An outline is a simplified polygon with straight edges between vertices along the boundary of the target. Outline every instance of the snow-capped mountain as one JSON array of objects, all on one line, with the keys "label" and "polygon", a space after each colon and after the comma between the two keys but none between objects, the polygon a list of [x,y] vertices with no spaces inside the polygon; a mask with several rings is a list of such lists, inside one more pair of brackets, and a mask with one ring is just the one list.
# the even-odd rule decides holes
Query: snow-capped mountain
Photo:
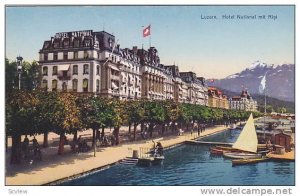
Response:
[{"label": "snow-capped mountain", "polygon": [[259,86],[262,79],[265,74],[266,76],[266,92],[268,96],[283,100],[290,101],[294,102],[295,90],[295,64],[287,64],[277,65],[262,63],[256,60],[254,63],[244,70],[239,73],[232,74],[223,79],[215,80],[217,79],[211,80],[210,78],[207,82],[209,86],[214,86],[238,93],[241,92],[242,88],[247,88],[250,93],[255,94],[259,94]]}]

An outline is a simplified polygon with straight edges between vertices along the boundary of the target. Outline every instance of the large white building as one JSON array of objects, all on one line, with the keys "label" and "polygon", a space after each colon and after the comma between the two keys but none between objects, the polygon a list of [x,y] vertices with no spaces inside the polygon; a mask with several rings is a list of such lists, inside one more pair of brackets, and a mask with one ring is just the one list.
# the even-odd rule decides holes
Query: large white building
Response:
[{"label": "large white building", "polygon": [[144,98],[154,100],[160,100],[173,99],[178,102],[190,103],[207,105],[207,89],[204,84],[205,78],[197,78],[195,73],[191,72],[186,72],[186,74],[180,74],[178,66],[173,65],[167,66],[161,64],[157,49],[153,46],[146,50],[135,47],[131,49],[126,48],[122,49],[114,36],[104,31],[96,32],[89,30],[57,33],[48,40],[44,41],[43,47],[39,52],[39,62],[42,72],[42,77],[41,88],[50,91],[63,91],[83,93],[91,93],[106,97],[115,97],[123,100]]},{"label": "large white building", "polygon": [[243,90],[240,96],[235,96],[229,99],[229,105],[230,109],[242,110],[249,111],[257,111],[257,102],[254,100],[252,98],[247,90]]}]

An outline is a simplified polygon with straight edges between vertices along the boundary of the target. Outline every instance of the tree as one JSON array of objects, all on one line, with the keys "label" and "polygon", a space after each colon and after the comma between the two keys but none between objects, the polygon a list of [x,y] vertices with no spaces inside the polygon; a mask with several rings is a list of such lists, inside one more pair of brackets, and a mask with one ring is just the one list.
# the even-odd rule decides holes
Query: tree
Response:
[{"label": "tree", "polygon": [[12,151],[10,164],[15,164],[20,163],[21,159],[21,135],[26,134],[34,135],[37,131],[38,127],[35,121],[37,115],[38,115],[37,111],[37,107],[39,100],[31,93],[26,91],[18,90],[12,90],[9,94],[6,100],[6,126],[7,135],[12,136]]},{"label": "tree", "polygon": [[73,95],[69,93],[58,93],[58,101],[53,108],[53,113],[52,124],[56,133],[60,135],[60,139],[58,153],[59,155],[63,154],[65,141],[65,134],[68,133],[74,133],[75,129],[77,131],[81,124],[80,121],[80,113],[78,107],[77,109],[76,101],[76,97]]},{"label": "tree", "polygon": [[145,112],[145,122],[147,122],[149,126],[148,132],[149,130],[149,136],[152,137],[153,131],[155,125],[163,123],[165,120],[165,114],[162,102],[158,101],[146,101],[144,106]]},{"label": "tree", "polygon": [[133,131],[133,138],[134,142],[136,140],[136,136],[137,126],[141,123],[144,118],[145,112],[144,108],[142,106],[141,101],[135,100],[129,100],[131,101],[127,101],[126,108],[127,113],[128,117],[129,124],[132,123],[133,125],[134,130]]},{"label": "tree", "polygon": [[113,141],[112,143],[118,145],[119,145],[120,141],[119,140],[119,135],[120,127],[126,122],[128,122],[128,116],[126,110],[126,102],[118,99],[111,99],[108,104],[108,106],[113,108],[112,111],[112,122],[111,122],[114,128],[113,134],[115,139],[114,143]]}]

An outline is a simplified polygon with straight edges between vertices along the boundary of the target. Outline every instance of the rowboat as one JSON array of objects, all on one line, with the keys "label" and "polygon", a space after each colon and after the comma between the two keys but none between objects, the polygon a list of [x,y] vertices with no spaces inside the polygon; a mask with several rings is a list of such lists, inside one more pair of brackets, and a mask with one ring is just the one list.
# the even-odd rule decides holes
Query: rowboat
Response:
[{"label": "rowboat", "polygon": [[232,166],[240,165],[251,164],[252,164],[265,161],[269,160],[269,158],[264,157],[262,158],[243,159],[236,159],[232,160]]},{"label": "rowboat", "polygon": [[261,158],[262,156],[261,154],[257,153],[253,153],[237,152],[225,152],[227,153],[223,153],[223,156],[227,158],[238,159],[248,159]]},{"label": "rowboat", "polygon": [[216,155],[223,155],[224,150],[216,148],[210,148],[210,153]]}]

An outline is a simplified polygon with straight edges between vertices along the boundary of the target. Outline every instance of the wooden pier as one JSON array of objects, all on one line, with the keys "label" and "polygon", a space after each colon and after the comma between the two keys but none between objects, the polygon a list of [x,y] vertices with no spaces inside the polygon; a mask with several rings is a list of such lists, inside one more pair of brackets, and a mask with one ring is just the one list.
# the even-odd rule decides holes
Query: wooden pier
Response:
[{"label": "wooden pier", "polygon": [[184,142],[187,144],[198,145],[217,145],[232,146],[233,144],[234,143],[219,142],[215,142],[201,141],[189,140]]}]

